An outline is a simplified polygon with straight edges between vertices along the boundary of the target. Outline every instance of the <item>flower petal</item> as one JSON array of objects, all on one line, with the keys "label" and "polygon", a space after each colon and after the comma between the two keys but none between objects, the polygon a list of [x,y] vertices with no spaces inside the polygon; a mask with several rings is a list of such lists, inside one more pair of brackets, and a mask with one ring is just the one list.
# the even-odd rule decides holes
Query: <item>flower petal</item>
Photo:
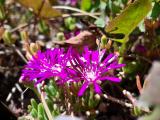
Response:
[{"label": "flower petal", "polygon": [[92,60],[95,64],[99,62],[99,51],[93,51],[91,55],[92,55],[91,58],[92,56]]},{"label": "flower petal", "polygon": [[120,82],[121,80],[121,79],[117,77],[105,76],[106,77],[102,77],[98,80],[103,80],[101,81],[105,80],[109,80],[115,82]]},{"label": "flower petal", "polygon": [[117,65],[112,65],[108,66],[108,68],[113,69],[117,69],[125,66],[125,64],[115,64]]},{"label": "flower petal", "polygon": [[111,63],[115,60],[117,59],[118,55],[114,54],[110,53],[112,54],[109,54],[105,60],[104,59],[103,64],[107,65]]},{"label": "flower petal", "polygon": [[53,50],[49,49],[48,49],[44,52],[38,51],[36,55],[32,57],[32,58],[25,67],[22,71],[22,75],[28,78],[32,81],[32,80],[36,79],[39,80],[35,83],[37,84],[46,79],[50,78],[54,76],[59,76],[59,75],[63,77],[65,75],[63,74],[59,74],[65,70],[66,68],[68,54],[64,54],[64,49],[60,48],[54,48]]},{"label": "flower petal", "polygon": [[82,96],[87,88],[88,86],[88,82],[85,82],[80,89],[78,93],[78,96]]},{"label": "flower petal", "polygon": [[94,83],[94,88],[95,92],[99,94],[102,93],[101,88],[97,83]]}]

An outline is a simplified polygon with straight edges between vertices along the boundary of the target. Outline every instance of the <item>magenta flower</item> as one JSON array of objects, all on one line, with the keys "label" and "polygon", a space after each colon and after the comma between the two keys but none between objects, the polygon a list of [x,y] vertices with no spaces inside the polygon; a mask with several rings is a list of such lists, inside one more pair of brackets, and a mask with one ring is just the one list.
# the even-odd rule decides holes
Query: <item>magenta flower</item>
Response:
[{"label": "magenta flower", "polygon": [[78,93],[78,96],[82,96],[87,88],[90,86],[88,85],[93,85],[94,87],[95,92],[99,94],[100,92],[101,94],[101,88],[99,84],[103,81],[108,80],[115,82],[120,82],[120,79],[117,77],[105,74],[110,70],[117,69],[122,67],[126,65],[124,64],[118,64],[117,58],[118,56],[114,54],[109,54],[103,61],[102,59],[104,55],[105,51],[106,50],[104,50],[100,52],[98,50],[94,51],[91,51],[87,48],[89,47],[85,47],[83,54],[82,52],[82,57],[73,49],[72,48],[71,54],[71,58],[70,62],[72,66],[72,69],[77,73],[71,74],[74,75],[72,78],[75,82],[82,82],[83,84]]},{"label": "magenta flower", "polygon": [[62,85],[66,83],[73,82],[79,82],[83,83],[78,93],[78,96],[82,96],[86,90],[90,85],[93,85],[94,87],[95,92],[100,94],[101,90],[100,83],[106,80],[109,80],[115,82],[120,82],[119,78],[109,74],[108,70],[112,70],[120,68],[126,65],[124,64],[118,64],[117,58],[118,56],[114,54],[110,54],[105,58],[103,58],[105,53],[105,50],[101,51],[96,50],[94,51],[89,50],[88,47],[84,47],[84,51],[81,56],[76,50],[70,47],[66,53],[64,49],[58,48],[54,48],[53,50],[49,49],[44,52],[38,51],[36,55],[32,57],[32,58],[25,67],[22,71],[22,75],[21,78],[31,81],[37,80],[36,81],[35,85],[41,82],[46,79],[48,79],[54,77],[58,77],[58,81],[55,81],[59,84]]},{"label": "magenta flower", "polygon": [[74,6],[78,3],[78,0],[60,0],[58,1],[62,4]]},{"label": "magenta flower", "polygon": [[36,84],[40,83],[41,82],[46,79],[50,78],[54,76],[58,76],[65,77],[65,69],[68,58],[67,60],[67,54],[64,54],[64,50],[59,48],[54,48],[53,50],[49,49],[44,52],[38,51],[38,52],[35,57],[34,55],[32,58],[25,67],[22,71],[22,78],[24,79],[26,78],[32,81],[33,80],[37,79]]}]

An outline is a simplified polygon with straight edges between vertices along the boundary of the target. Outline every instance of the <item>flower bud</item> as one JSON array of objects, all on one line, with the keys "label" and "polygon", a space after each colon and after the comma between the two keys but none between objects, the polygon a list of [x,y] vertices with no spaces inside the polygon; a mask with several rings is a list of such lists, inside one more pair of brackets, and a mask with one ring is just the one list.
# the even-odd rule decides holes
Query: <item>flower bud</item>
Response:
[{"label": "flower bud", "polygon": [[90,111],[86,111],[86,115],[89,116],[91,115]]},{"label": "flower bud", "polygon": [[25,42],[28,41],[28,33],[25,31],[21,31],[20,33],[21,39],[25,41]]},{"label": "flower bud", "polygon": [[58,32],[56,36],[57,38],[57,39],[61,41],[65,40],[65,37],[63,32],[59,32],[59,34]]},{"label": "flower bud", "polygon": [[97,94],[94,96],[96,100],[100,100],[100,98],[101,98],[99,94]]},{"label": "flower bud", "polygon": [[8,30],[4,30],[6,31],[4,32],[2,37],[4,42],[6,45],[10,45],[14,43],[15,43],[15,39],[12,38],[12,36],[11,32],[8,31]]},{"label": "flower bud", "polygon": [[5,31],[4,27],[0,27],[0,42],[2,39],[3,34]]},{"label": "flower bud", "polygon": [[30,43],[30,47],[29,45],[30,49],[30,51],[32,55],[35,55],[40,48],[39,44],[37,43]]},{"label": "flower bud", "polygon": [[101,47],[104,48],[105,48],[105,47],[107,43],[107,39],[105,35],[104,34],[101,38]]},{"label": "flower bud", "polygon": [[0,3],[0,20],[4,20],[6,18],[6,14],[4,9],[4,5],[1,5]]}]

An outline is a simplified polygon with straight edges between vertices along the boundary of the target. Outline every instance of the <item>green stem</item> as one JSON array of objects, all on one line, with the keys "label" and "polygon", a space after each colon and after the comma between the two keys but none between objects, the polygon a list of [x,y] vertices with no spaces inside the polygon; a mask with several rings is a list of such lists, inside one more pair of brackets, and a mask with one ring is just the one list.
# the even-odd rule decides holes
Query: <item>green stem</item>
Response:
[{"label": "green stem", "polygon": [[[123,56],[126,49],[126,43],[123,43],[121,46],[120,50],[119,51],[121,57],[122,55]],[[119,59],[119,63],[123,63],[123,57],[122,57]]]}]

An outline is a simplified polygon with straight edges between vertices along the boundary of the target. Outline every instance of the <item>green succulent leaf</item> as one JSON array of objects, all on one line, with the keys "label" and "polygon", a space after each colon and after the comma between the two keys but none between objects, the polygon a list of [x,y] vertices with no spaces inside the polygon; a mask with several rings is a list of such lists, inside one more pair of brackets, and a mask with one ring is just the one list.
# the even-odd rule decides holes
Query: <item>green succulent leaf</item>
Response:
[{"label": "green succulent leaf", "polygon": [[38,105],[36,101],[34,100],[36,99],[31,99],[31,104],[34,109],[37,109]]},{"label": "green succulent leaf", "polygon": [[31,114],[33,118],[37,118],[38,116],[37,110],[34,108],[32,109],[30,114]]},{"label": "green succulent leaf", "polygon": [[38,104],[38,119],[41,120],[47,120],[47,119],[44,108],[42,103]]}]

